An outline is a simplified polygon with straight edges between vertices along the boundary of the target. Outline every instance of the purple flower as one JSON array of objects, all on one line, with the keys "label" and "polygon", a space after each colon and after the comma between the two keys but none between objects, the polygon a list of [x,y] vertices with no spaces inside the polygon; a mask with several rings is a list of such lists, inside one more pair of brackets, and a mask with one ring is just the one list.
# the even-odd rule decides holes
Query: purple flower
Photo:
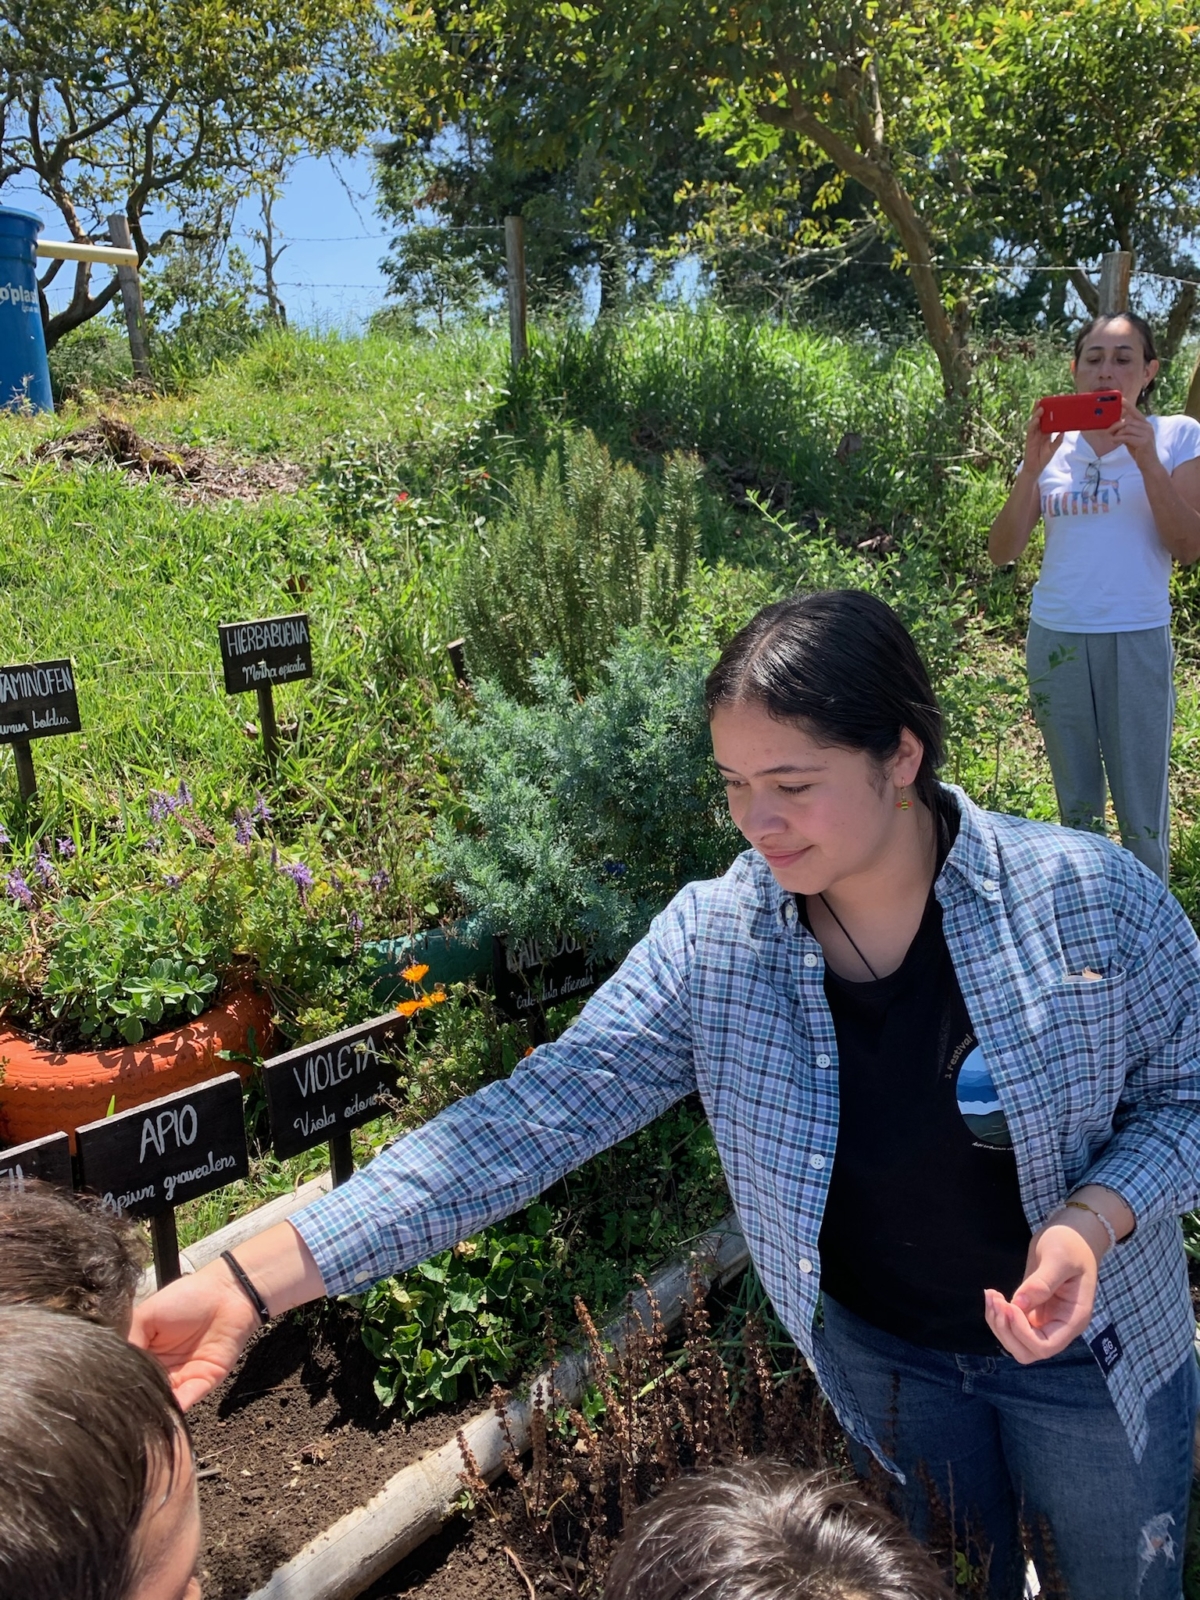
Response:
[{"label": "purple flower", "polygon": [[7,876],[6,885],[8,895],[14,900],[26,908],[33,908],[34,898],[28,884],[18,869],[14,868]]},{"label": "purple flower", "polygon": [[381,868],[369,878],[369,886],[377,896],[381,894],[389,887],[391,881],[390,875],[386,870]]},{"label": "purple flower", "polygon": [[193,804],[193,798],[189,789],[185,781],[181,779],[178,785],[177,794],[179,804],[184,807],[191,807]]},{"label": "purple flower", "polygon": [[329,874],[330,883],[337,893],[343,893],[345,885],[344,881],[340,874],[335,870],[331,870]]},{"label": "purple flower", "polygon": [[307,865],[301,862],[283,864],[279,869],[284,874],[290,877],[296,886],[302,904],[307,905],[307,895],[314,882],[313,874]]},{"label": "purple flower", "polygon": [[164,883],[166,887],[172,890],[178,889],[183,881],[182,875],[172,874],[167,874],[164,878]]},{"label": "purple flower", "polygon": [[242,808],[238,808],[235,814],[234,832],[237,843],[247,847],[255,839],[255,831],[252,816]]},{"label": "purple flower", "polygon": [[273,819],[273,815],[260,793],[256,791],[256,803],[252,811],[251,815],[264,823],[268,823]]},{"label": "purple flower", "polygon": [[0,824],[0,846],[7,845],[11,842],[10,838],[2,824]]},{"label": "purple flower", "polygon": [[180,803],[176,798],[161,791],[151,790],[149,801],[149,815],[151,823],[159,823],[165,820],[168,816],[173,815],[180,809]]},{"label": "purple flower", "polygon": [[54,869],[50,857],[46,852],[43,845],[39,843],[36,851],[34,863],[34,870],[45,887],[50,887],[54,881]]},{"label": "purple flower", "polygon": [[69,859],[74,857],[76,853],[76,847],[74,841],[69,838],[59,838],[57,841],[57,851],[60,856]]},{"label": "purple flower", "polygon": [[347,927],[356,936],[361,933],[364,925],[361,915],[356,911],[349,911],[347,919]]}]

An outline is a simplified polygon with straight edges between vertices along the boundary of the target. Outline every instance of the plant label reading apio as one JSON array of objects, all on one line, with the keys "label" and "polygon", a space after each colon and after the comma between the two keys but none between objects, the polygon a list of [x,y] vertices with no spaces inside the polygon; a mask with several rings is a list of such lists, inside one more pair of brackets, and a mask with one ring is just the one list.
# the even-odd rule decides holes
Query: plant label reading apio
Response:
[{"label": "plant label reading apio", "polygon": [[36,1179],[70,1189],[72,1185],[72,1171],[69,1139],[65,1133],[57,1133],[34,1141],[0,1151],[0,1190],[7,1188],[21,1188],[26,1180]]},{"label": "plant label reading apio", "polygon": [[219,624],[219,633],[226,693],[235,694],[313,677],[311,640],[308,615],[301,613],[261,620]]},{"label": "plant label reading apio", "polygon": [[0,744],[81,731],[73,667],[69,658],[19,666],[0,667]]},{"label": "plant label reading apio", "polygon": [[393,1012],[264,1062],[263,1073],[274,1152],[280,1158],[290,1157],[382,1115],[395,1089],[398,1073],[394,1058],[407,1023]]},{"label": "plant label reading apio", "polygon": [[234,1072],[77,1129],[77,1144],[83,1187],[100,1196],[106,1208],[137,1217],[153,1216],[249,1175],[240,1079]]}]

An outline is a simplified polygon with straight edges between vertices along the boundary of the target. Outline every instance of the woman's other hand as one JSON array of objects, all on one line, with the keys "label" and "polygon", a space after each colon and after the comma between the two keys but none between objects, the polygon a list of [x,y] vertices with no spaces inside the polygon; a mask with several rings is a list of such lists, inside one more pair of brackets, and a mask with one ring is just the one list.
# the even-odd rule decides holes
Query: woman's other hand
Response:
[{"label": "woman's other hand", "polygon": [[1149,420],[1127,397],[1123,398],[1121,416],[1108,432],[1113,441],[1118,445],[1125,444],[1144,478],[1157,467],[1165,478],[1166,473],[1158,457],[1156,435]]},{"label": "woman's other hand", "polygon": [[1049,434],[1041,431],[1042,407],[1040,403],[1033,410],[1026,430],[1024,457],[1021,472],[1031,474],[1036,480],[1045,469],[1062,444],[1066,433]]},{"label": "woman's other hand", "polygon": [[985,1290],[985,1317],[997,1340],[1019,1362],[1026,1365],[1056,1355],[1067,1348],[1086,1328],[1092,1316],[1099,1267],[1106,1245],[1092,1240],[1081,1225],[1058,1219],[1038,1232],[1031,1241],[1026,1266],[1026,1276],[1009,1301],[996,1290]]},{"label": "woman's other hand", "polygon": [[1049,435],[1041,432],[1041,404],[1035,407],[1027,427],[1023,462],[1007,499],[989,530],[988,552],[995,565],[1006,565],[1017,560],[1024,551],[1041,512],[1038,478],[1063,442],[1064,433]]}]

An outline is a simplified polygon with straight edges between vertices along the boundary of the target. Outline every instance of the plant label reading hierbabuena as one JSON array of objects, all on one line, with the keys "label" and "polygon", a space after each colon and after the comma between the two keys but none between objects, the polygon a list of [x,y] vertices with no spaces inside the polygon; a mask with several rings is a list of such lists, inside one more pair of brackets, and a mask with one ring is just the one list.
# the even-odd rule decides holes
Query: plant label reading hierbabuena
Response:
[{"label": "plant label reading hierbabuena", "polygon": [[394,1013],[379,1017],[264,1062],[263,1074],[274,1153],[281,1158],[291,1157],[382,1115],[394,1093],[398,1075],[396,1052],[406,1026],[405,1020]]},{"label": "plant label reading hierbabuena", "polygon": [[21,741],[81,731],[73,666],[69,658],[31,664],[0,667],[0,742]]},{"label": "plant label reading hierbabuena", "polygon": [[219,624],[219,633],[226,692],[232,695],[313,677],[311,638],[308,615],[299,613],[267,619]]},{"label": "plant label reading hierbabuena", "polygon": [[240,1079],[234,1072],[191,1089],[184,1090],[123,1113],[102,1119],[75,1130],[83,1187],[99,1196],[107,1209],[137,1217],[152,1217],[249,1175]]},{"label": "plant label reading hierbabuena", "polygon": [[496,937],[493,944],[493,985],[497,1007],[508,1016],[518,1021],[550,1005],[589,996],[614,970],[613,964],[597,962],[592,951],[568,934],[552,934],[546,937],[517,939]]},{"label": "plant label reading hierbabuena", "polygon": [[21,1189],[26,1181],[35,1179],[68,1188],[72,1188],[72,1171],[69,1138],[65,1133],[56,1133],[25,1144],[10,1147],[0,1151],[0,1189]]}]

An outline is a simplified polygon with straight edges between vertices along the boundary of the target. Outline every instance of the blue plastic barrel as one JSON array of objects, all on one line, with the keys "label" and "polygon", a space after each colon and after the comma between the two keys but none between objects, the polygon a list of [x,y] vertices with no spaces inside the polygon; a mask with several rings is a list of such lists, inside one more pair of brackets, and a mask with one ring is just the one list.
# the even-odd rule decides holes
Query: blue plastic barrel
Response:
[{"label": "blue plastic barrel", "polygon": [[0,207],[0,409],[26,405],[41,412],[54,410],[36,278],[36,238],[43,225],[37,216],[23,211]]}]

